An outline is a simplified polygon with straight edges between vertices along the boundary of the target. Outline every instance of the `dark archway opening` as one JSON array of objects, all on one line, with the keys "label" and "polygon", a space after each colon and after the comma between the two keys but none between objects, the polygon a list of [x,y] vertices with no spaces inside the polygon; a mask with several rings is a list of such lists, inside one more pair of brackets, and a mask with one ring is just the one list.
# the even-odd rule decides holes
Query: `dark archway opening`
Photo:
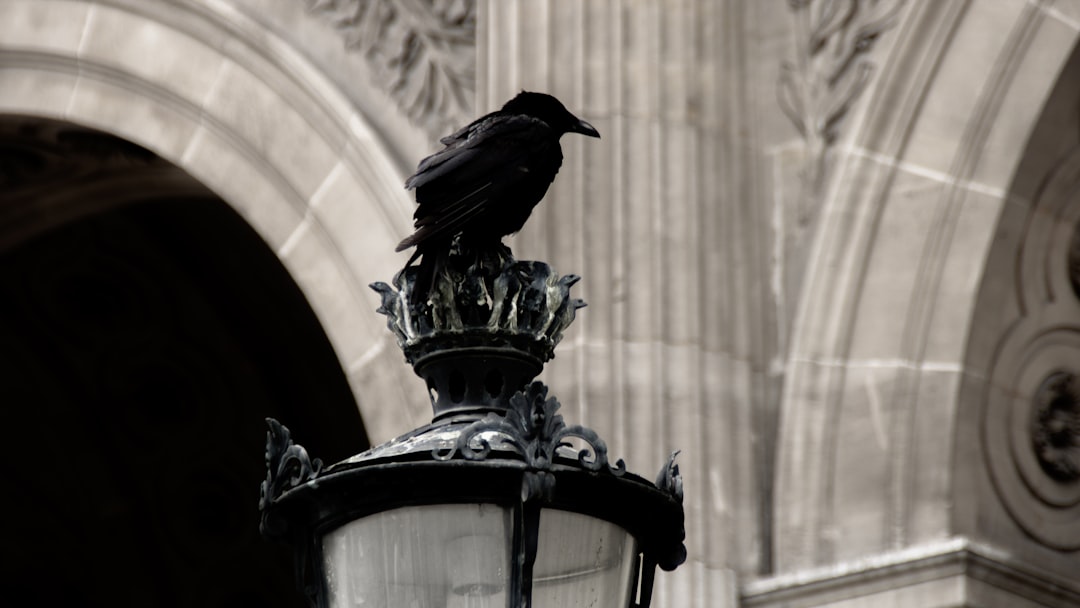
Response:
[{"label": "dark archway opening", "polygon": [[271,250],[231,208],[176,167],[125,141],[71,125],[9,116],[0,122],[0,381],[8,462],[4,493],[3,598],[27,606],[306,606],[294,586],[291,558],[285,548],[266,543],[258,536],[258,486],[264,475],[265,416],[280,418],[314,454],[332,462],[367,448],[368,442],[353,396],[330,345],[307,301]]}]

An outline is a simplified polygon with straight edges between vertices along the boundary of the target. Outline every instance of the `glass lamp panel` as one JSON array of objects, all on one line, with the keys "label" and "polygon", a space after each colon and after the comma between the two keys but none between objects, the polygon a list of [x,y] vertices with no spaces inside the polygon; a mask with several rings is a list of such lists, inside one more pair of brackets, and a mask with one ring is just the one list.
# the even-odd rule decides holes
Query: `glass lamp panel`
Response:
[{"label": "glass lamp panel", "polygon": [[545,509],[541,511],[538,551],[533,573],[532,608],[625,608],[629,604],[636,551],[634,538],[619,526],[593,517],[565,511]]},{"label": "glass lamp panel", "polygon": [[466,505],[436,505],[398,508],[353,521],[325,535],[323,539],[323,556],[330,608],[506,608],[513,526],[510,509],[488,504]]}]

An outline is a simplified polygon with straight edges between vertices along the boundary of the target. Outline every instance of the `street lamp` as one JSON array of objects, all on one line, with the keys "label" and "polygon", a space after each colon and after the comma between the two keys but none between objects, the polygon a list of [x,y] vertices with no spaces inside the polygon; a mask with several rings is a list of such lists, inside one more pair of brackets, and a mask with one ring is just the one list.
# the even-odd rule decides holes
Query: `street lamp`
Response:
[{"label": "street lamp", "polygon": [[382,312],[416,373],[427,382],[434,411],[432,423],[327,468],[292,441],[287,428],[268,418],[267,477],[261,492],[262,530],[265,537],[290,543],[295,550],[298,582],[317,608],[564,608],[649,606],[656,565],[671,571],[685,560],[681,478],[672,456],[654,483],[625,471],[622,461],[609,463],[605,444],[591,429],[566,425],[557,411],[559,404],[542,383],[533,381],[583,302],[569,297],[577,276],[557,277],[545,263],[516,261],[507,252],[477,254],[454,249],[427,302],[420,306],[409,303],[416,269],[408,268],[395,277],[395,286],[373,284],[383,297]]}]

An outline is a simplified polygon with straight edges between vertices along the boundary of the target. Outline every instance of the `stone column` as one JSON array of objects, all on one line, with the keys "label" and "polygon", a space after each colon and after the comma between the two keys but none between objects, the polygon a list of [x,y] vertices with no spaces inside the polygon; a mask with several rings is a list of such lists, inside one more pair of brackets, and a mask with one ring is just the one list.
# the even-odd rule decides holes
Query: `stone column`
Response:
[{"label": "stone column", "polygon": [[658,606],[723,606],[735,604],[733,573],[757,570],[762,542],[759,517],[764,475],[754,468],[764,461],[752,436],[767,393],[763,372],[771,306],[763,305],[768,273],[762,269],[767,240],[756,236],[767,229],[768,221],[753,196],[753,180],[742,159],[752,128],[737,118],[746,110],[738,79],[745,77],[736,47],[744,37],[740,4],[700,0],[671,1],[479,0],[477,113],[495,109],[521,89],[550,92],[601,131],[601,141],[571,136],[563,138],[564,165],[549,194],[512,245],[517,258],[549,260],[559,272],[583,275],[580,294],[589,304],[547,368],[545,380],[563,403],[567,416],[590,425],[611,441],[610,454],[625,458],[631,470],[648,475],[674,448],[683,450],[680,461],[687,489],[688,563],[675,573],[659,576],[656,598]]}]

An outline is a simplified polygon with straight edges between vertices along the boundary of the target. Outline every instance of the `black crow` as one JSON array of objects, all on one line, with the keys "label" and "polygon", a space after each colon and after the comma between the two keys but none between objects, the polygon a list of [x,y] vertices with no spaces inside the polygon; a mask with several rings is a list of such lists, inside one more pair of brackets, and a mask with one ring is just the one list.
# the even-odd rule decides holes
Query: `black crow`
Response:
[{"label": "black crow", "polygon": [[460,235],[463,246],[478,249],[502,248],[500,239],[521,229],[533,209],[543,197],[558,171],[563,158],[559,140],[563,134],[572,132],[599,138],[599,132],[588,123],[571,114],[557,98],[543,93],[521,92],[497,111],[487,114],[439,141],[446,147],[420,161],[416,172],[405,183],[406,188],[416,190],[415,232],[397,246],[396,251],[417,247],[406,267],[421,257],[413,290],[413,305],[425,302],[437,271],[455,238]]}]

